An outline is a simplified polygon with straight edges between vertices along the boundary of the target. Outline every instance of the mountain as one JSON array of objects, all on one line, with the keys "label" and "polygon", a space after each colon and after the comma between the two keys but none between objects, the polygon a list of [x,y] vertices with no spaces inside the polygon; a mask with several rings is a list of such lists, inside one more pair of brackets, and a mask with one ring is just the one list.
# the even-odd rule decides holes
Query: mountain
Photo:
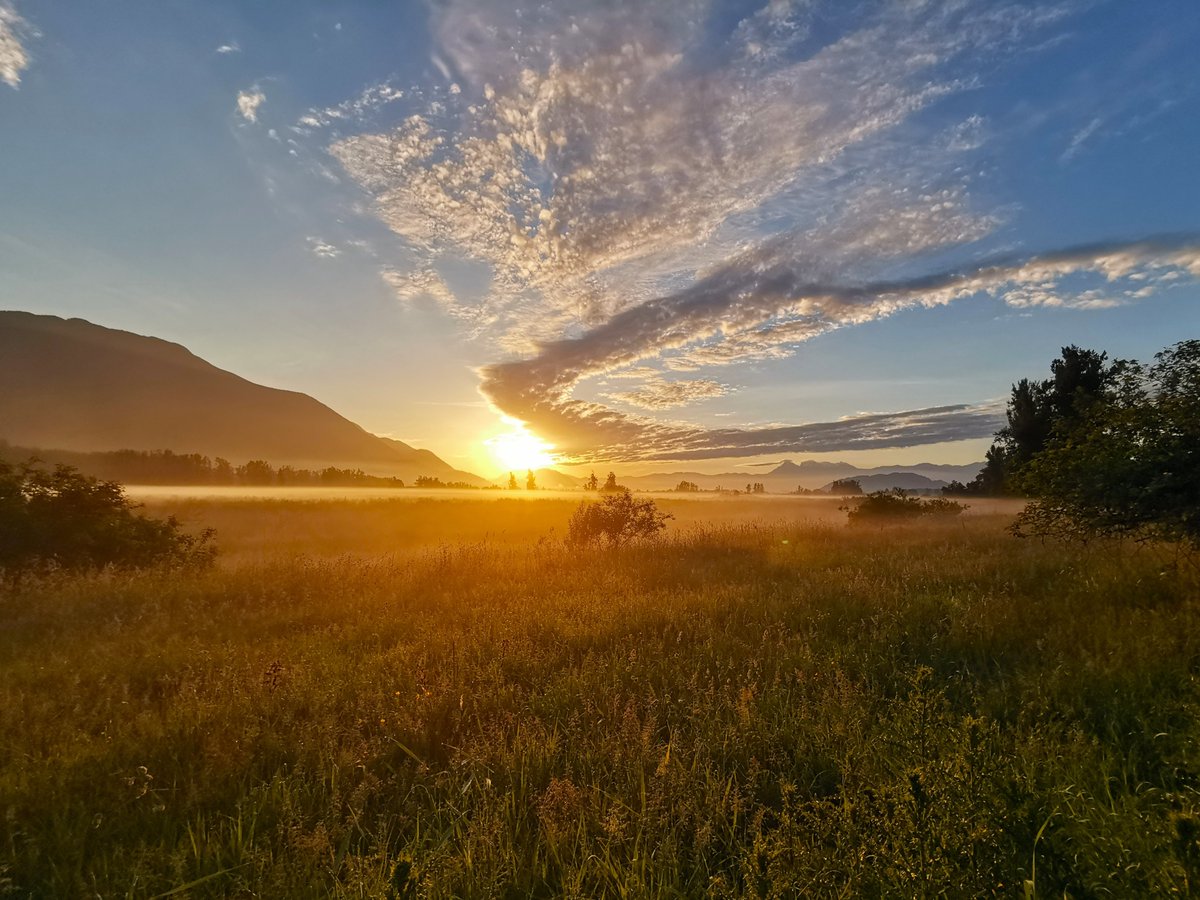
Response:
[{"label": "mountain", "polygon": [[178,344],[92,324],[84,320],[9,311],[0,313],[0,438],[17,445],[76,451],[162,449],[224,457],[236,463],[254,459],[309,468],[338,465],[408,479],[423,475],[484,485],[486,480],[455,469],[429,451],[373,435],[308,395],[259,385],[210,364]]},{"label": "mountain", "polygon": [[790,493],[801,487],[809,490],[826,488],[832,481],[844,478],[872,479],[870,489],[864,481],[864,490],[878,490],[895,486],[910,489],[929,488],[921,479],[934,483],[955,480],[967,482],[973,479],[983,464],[951,465],[922,463],[906,466],[895,465],[863,468],[848,463],[807,460],[797,463],[788,460],[780,463],[768,471],[747,471],[712,474],[686,471],[658,473],[639,476],[622,476],[619,481],[635,490],[671,490],[683,480],[694,482],[704,489],[720,487],[728,489],[744,489],[746,485],[761,482],[771,493]]}]

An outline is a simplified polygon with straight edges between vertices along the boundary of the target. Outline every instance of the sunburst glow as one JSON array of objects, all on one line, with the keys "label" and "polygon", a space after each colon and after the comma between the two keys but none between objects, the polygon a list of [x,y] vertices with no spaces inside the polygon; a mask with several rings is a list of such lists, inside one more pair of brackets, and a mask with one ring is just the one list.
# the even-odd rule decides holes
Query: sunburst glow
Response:
[{"label": "sunburst glow", "polygon": [[552,465],[555,461],[551,452],[553,448],[540,438],[530,432],[520,423],[512,423],[509,430],[488,439],[484,442],[495,459],[508,471],[517,471],[532,470]]}]

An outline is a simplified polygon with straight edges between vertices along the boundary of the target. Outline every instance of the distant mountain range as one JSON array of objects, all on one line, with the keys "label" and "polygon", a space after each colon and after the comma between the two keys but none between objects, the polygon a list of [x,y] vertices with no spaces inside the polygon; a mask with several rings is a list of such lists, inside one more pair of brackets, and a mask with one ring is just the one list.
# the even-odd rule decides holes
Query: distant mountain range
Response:
[{"label": "distant mountain range", "polygon": [[722,488],[744,490],[747,484],[762,483],[767,491],[773,493],[789,493],[801,488],[809,490],[827,490],[832,481],[848,478],[858,479],[866,492],[897,487],[912,490],[938,490],[952,480],[971,481],[982,467],[982,462],[965,465],[947,465],[923,463],[905,466],[896,465],[862,468],[849,463],[806,460],[798,464],[788,460],[766,471],[737,471],[714,475],[687,471],[620,477],[621,483],[635,490],[669,490],[686,480],[706,489]]},{"label": "distant mountain range", "polygon": [[77,451],[162,449],[224,457],[236,463],[256,459],[302,467],[353,467],[410,480],[422,475],[483,485],[488,481],[454,468],[429,451],[371,434],[306,394],[264,387],[211,365],[178,344],[96,325],[83,320],[18,312],[0,312],[0,437],[15,445]]}]

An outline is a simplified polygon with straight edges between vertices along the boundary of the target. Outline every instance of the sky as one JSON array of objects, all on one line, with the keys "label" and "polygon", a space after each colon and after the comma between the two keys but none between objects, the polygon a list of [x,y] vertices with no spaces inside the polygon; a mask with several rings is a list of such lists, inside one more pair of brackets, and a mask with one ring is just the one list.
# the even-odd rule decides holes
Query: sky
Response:
[{"label": "sky", "polygon": [[1045,375],[1062,345],[1075,344],[1139,360],[1200,332],[1200,14],[1194,0],[1022,2],[999,0],[772,0],[371,2],[116,0],[0,0],[0,307],[69,316],[178,342],[217,365],[264,384],[309,393],[371,431],[431,449],[455,466],[494,475],[505,448],[540,448],[563,467],[719,471],[786,459],[838,459],[869,465],[981,460],[1014,380]]}]

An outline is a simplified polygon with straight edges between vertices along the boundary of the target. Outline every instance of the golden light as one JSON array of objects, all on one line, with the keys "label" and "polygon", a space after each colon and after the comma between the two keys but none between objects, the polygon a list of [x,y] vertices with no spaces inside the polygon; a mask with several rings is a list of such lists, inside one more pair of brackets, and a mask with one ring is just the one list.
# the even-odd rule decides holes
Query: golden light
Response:
[{"label": "golden light", "polygon": [[505,471],[520,472],[551,466],[555,461],[551,451],[553,447],[527,430],[522,423],[510,422],[510,430],[506,432],[492,437],[484,441],[492,455],[503,467]]}]

